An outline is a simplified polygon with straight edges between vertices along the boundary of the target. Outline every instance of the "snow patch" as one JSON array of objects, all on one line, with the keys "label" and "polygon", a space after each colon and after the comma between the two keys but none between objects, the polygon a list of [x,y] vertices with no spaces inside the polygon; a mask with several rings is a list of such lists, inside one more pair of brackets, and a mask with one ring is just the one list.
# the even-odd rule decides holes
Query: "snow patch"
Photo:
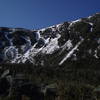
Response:
[{"label": "snow patch", "polygon": [[42,53],[48,54],[52,54],[55,50],[59,49],[58,40],[60,37],[60,35],[58,35],[57,38],[51,39],[51,41],[49,37],[46,41],[46,42],[50,43],[45,47],[43,48]]},{"label": "snow patch", "polygon": [[91,25],[90,32],[94,31],[93,30],[93,23],[88,23]]},{"label": "snow patch", "polygon": [[73,47],[72,42],[73,41],[69,40],[62,46],[61,45],[61,49],[62,49],[59,54],[61,54],[65,49],[69,50]]},{"label": "snow patch", "polygon": [[83,38],[82,40],[78,42],[76,46],[69,52],[59,64],[60,65],[61,65],[70,57],[72,57],[70,56],[74,53],[75,49],[76,51],[79,46],[83,41]]},{"label": "snow patch", "polygon": [[81,19],[80,19],[70,22],[70,24],[68,28],[69,29],[70,29],[72,25],[76,23],[81,21]]},{"label": "snow patch", "polygon": [[73,46],[71,40],[68,40],[65,44],[67,47],[69,51]]},{"label": "snow patch", "polygon": [[89,16],[88,19],[92,18],[92,16]]},{"label": "snow patch", "polygon": [[99,57],[97,55],[97,50],[95,50],[95,52],[94,57],[98,59]]},{"label": "snow patch", "polygon": [[41,32],[37,31],[36,39],[39,40],[41,38],[40,33]]}]

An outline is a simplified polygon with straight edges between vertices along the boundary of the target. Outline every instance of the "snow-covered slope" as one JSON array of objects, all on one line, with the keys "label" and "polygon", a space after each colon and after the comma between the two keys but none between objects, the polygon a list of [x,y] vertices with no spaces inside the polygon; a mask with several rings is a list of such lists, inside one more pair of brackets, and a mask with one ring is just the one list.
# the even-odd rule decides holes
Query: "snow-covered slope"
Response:
[{"label": "snow-covered slope", "polygon": [[5,27],[0,28],[0,48],[1,52],[0,56],[1,62],[18,63],[33,63],[33,65],[42,65],[40,66],[49,65],[53,66],[56,65],[62,65],[66,63],[66,61],[76,61],[82,59],[100,59],[100,14],[98,13],[88,18],[83,18],[75,21],[69,22],[65,22],[61,24],[56,25],[46,28],[38,30],[30,30],[18,28],[14,29],[8,28],[3,28]]}]

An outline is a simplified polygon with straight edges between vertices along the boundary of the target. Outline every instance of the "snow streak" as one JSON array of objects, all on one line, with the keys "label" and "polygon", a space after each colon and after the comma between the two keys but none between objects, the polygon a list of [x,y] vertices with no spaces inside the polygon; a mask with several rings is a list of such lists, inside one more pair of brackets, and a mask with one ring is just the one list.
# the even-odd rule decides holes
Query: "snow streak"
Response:
[{"label": "snow streak", "polygon": [[79,46],[83,41],[85,39],[82,39],[82,40],[78,42],[76,46],[63,58],[65,59],[61,59],[63,60],[58,64],[61,65],[70,57],[71,57],[71,56],[74,52]]}]

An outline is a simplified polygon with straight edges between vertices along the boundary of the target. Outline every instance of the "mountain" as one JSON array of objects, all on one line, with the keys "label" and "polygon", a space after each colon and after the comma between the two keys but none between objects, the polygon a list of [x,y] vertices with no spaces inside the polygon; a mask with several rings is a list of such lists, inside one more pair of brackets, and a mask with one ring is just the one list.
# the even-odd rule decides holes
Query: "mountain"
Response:
[{"label": "mountain", "polygon": [[[4,93],[3,100],[16,100],[18,96],[19,98],[20,91],[22,88],[22,94],[24,93],[33,94],[29,89],[34,90],[34,88],[30,87],[30,82],[32,86],[35,84],[40,87],[40,91],[45,92],[45,96],[44,94],[45,99],[50,100],[54,100],[55,97],[56,99],[57,100],[96,100],[100,99],[99,93],[100,91],[100,36],[100,13],[97,13],[93,15],[86,18],[82,18],[78,20],[69,22],[66,22],[46,28],[38,30],[32,30],[21,28],[14,28],[0,27],[0,82],[0,95],[2,92]],[[2,78],[7,80],[10,84],[9,91],[8,88],[8,83],[6,83],[4,79],[2,83]],[[49,88],[49,91],[47,91],[47,95],[45,88]],[[4,96],[8,94],[8,91],[10,96]],[[28,95],[29,99],[32,95]],[[27,100],[27,94],[25,94]],[[39,96],[34,95],[38,98]],[[24,92],[23,89],[23,85],[24,87]],[[19,90],[19,92],[17,91],[15,90]],[[2,100],[1,96],[0,100]],[[26,90],[28,89],[29,91]],[[6,92],[7,89],[7,94]]]},{"label": "mountain", "polygon": [[93,62],[94,61],[100,62],[99,59],[100,61],[100,13],[97,13],[92,16],[90,16],[86,18],[82,18],[78,20],[69,22],[65,22],[61,24],[56,25],[46,28],[38,30],[31,30],[20,28],[14,28],[0,27],[0,62],[3,63],[31,63],[36,66],[59,66],[66,65],[68,61],[69,62],[78,62],[82,61],[84,62],[89,61]]}]

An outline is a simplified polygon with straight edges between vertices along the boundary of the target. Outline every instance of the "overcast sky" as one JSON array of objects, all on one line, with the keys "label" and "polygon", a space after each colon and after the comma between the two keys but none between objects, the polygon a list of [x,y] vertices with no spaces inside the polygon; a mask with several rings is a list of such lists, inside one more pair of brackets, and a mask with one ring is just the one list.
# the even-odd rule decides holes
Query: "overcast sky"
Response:
[{"label": "overcast sky", "polygon": [[18,27],[32,29],[38,29],[46,27],[57,24],[61,23],[65,21],[71,21],[82,17],[86,17],[93,14],[97,12],[100,12],[100,0],[0,0],[0,27]]}]

